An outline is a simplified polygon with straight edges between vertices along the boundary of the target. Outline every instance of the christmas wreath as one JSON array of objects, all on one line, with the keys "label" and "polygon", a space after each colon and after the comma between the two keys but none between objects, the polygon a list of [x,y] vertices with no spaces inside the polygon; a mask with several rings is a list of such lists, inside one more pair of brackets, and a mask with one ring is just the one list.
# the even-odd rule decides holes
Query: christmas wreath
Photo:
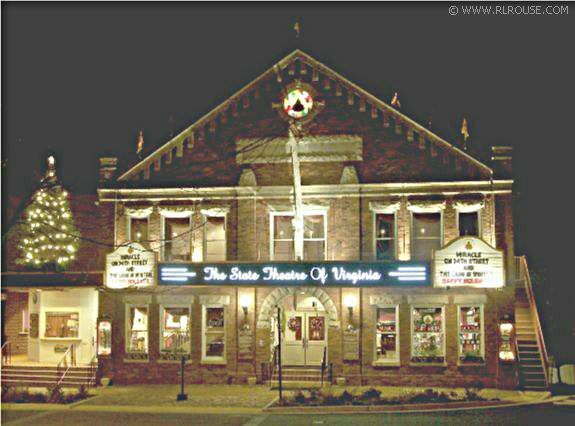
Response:
[{"label": "christmas wreath", "polygon": [[301,325],[298,321],[296,317],[291,317],[288,321],[287,325],[288,325],[289,330],[296,332],[300,330]]}]

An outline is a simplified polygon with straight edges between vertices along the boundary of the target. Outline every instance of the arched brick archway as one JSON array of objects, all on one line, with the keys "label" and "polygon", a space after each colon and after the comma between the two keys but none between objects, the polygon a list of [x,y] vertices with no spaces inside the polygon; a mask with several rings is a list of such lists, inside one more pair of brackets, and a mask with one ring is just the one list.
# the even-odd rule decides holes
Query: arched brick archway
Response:
[{"label": "arched brick archway", "polygon": [[288,287],[284,288],[278,288],[273,291],[265,298],[259,313],[257,324],[257,328],[270,328],[270,319],[274,312],[273,312],[276,305],[286,296],[293,295],[297,292],[303,292],[307,295],[315,297],[321,302],[327,314],[329,326],[339,327],[339,321],[336,307],[334,303],[326,292],[319,288],[308,288],[304,287],[300,288],[294,287]]}]

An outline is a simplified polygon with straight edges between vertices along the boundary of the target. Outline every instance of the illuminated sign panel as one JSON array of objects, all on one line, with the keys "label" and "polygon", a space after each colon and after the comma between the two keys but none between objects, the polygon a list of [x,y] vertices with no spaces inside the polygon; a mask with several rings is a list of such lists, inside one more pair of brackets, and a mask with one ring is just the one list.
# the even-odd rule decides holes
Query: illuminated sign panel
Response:
[{"label": "illuminated sign panel", "polygon": [[496,288],[503,287],[505,282],[503,252],[492,247],[480,238],[474,237],[461,237],[452,242],[441,249],[434,252],[433,261],[433,278],[435,287],[447,287],[468,286],[482,288]]},{"label": "illuminated sign panel", "polygon": [[374,287],[383,286],[430,285],[429,272],[429,264],[421,262],[276,262],[269,263],[160,263],[158,267],[158,284],[163,285],[272,285],[328,286],[333,287],[343,286]]},{"label": "illuminated sign panel", "polygon": [[121,289],[129,287],[146,287],[154,285],[154,272],[156,260],[155,253],[146,249],[141,245],[137,243],[132,243],[127,246],[122,246],[106,256],[105,287],[116,289]]}]

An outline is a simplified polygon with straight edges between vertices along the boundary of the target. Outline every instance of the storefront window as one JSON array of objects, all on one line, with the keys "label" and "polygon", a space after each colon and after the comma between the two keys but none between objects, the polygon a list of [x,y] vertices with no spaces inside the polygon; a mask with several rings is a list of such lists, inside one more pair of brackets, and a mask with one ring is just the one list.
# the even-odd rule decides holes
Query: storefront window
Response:
[{"label": "storefront window", "polygon": [[324,220],[324,215],[306,215],[304,218],[304,239],[303,243],[304,255],[304,260],[315,261],[321,261],[325,260],[325,243]]},{"label": "storefront window", "polygon": [[112,348],[112,323],[108,320],[101,320],[98,325],[98,347],[97,351],[98,355],[110,355]]},{"label": "storefront window", "polygon": [[225,316],[224,307],[211,307],[203,306],[203,338],[202,359],[207,361],[212,360],[225,360]]},{"label": "storefront window", "polygon": [[226,261],[226,241],[225,218],[224,216],[207,216],[205,224],[205,246],[204,261]]},{"label": "storefront window", "polygon": [[458,216],[459,232],[459,236],[479,236],[479,211],[473,212],[459,212]]},{"label": "storefront window", "polygon": [[148,239],[148,218],[140,218],[130,217],[130,241],[132,242],[147,243]]},{"label": "storefront window", "polygon": [[390,307],[388,308],[377,308],[376,313],[376,362],[395,362],[399,361],[398,332],[397,307]]},{"label": "storefront window", "polygon": [[191,246],[190,248],[191,235],[190,218],[169,218],[167,216],[164,220],[164,234],[163,239],[165,240],[164,249],[164,260],[168,262],[186,261],[190,261]]},{"label": "storefront window", "polygon": [[443,308],[439,307],[417,307],[412,309],[412,362],[439,363],[443,363],[445,359],[443,316]]},{"label": "storefront window", "polygon": [[79,316],[78,312],[46,312],[45,338],[78,338],[79,334]]},{"label": "storefront window", "polygon": [[413,213],[412,220],[412,245],[411,249],[412,253],[412,260],[416,260],[423,261],[431,259],[432,251],[441,248],[441,213]]},{"label": "storefront window", "polygon": [[178,353],[190,353],[190,309],[187,307],[162,307],[161,312],[161,336],[162,334],[160,351]]},{"label": "storefront window", "polygon": [[395,259],[395,214],[379,214],[375,214],[375,255],[376,260],[391,260]]},{"label": "storefront window", "polygon": [[137,353],[148,353],[148,308],[144,306],[139,307],[129,306],[128,309],[128,323],[127,346],[127,351]]},{"label": "storefront window", "polygon": [[482,307],[478,306],[473,306],[469,307],[459,307],[459,356],[461,362],[483,362],[483,345],[482,340],[483,336],[482,329]]}]

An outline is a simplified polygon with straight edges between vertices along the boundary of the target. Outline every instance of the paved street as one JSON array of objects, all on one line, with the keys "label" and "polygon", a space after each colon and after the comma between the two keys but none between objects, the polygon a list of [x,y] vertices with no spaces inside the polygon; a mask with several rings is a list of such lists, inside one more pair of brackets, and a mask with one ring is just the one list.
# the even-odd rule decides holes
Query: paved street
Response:
[{"label": "paved street", "polygon": [[2,423],[9,425],[106,425],[120,424],[124,426],[133,425],[180,425],[184,424],[205,425],[244,425],[248,426],[263,425],[360,425],[396,424],[403,425],[502,425],[538,425],[545,424],[552,425],[575,424],[575,407],[530,407],[508,408],[474,411],[465,411],[438,413],[368,414],[307,415],[243,414],[200,414],[182,413],[174,414],[124,413],[97,411],[92,412],[68,411],[35,412],[17,411],[2,411]]}]

